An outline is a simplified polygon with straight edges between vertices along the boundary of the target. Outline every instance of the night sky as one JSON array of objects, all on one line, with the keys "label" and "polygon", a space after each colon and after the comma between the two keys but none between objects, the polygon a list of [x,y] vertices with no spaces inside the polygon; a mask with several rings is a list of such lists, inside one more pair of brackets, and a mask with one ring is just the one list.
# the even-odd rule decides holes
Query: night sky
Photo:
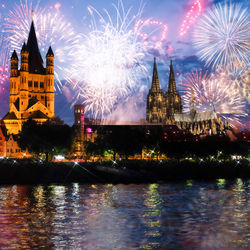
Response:
[{"label": "night sky", "polygon": [[[157,56],[160,83],[164,90],[166,90],[168,81],[168,71],[170,59],[173,59],[178,89],[178,83],[186,73],[202,69],[212,71],[204,66],[204,62],[199,60],[192,42],[193,30],[199,17],[183,37],[179,35],[180,28],[187,12],[195,1],[193,0],[123,0],[124,8],[126,10],[132,7],[131,12],[134,16],[141,7],[142,11],[141,19],[148,19],[157,20],[168,26],[167,36],[166,40],[162,41],[161,49],[153,49],[147,54],[143,60],[148,71],[147,75],[138,80],[138,86],[146,86],[146,88],[136,88],[131,92],[141,91],[140,97],[136,97],[137,101],[140,99],[140,103],[137,103],[136,109],[131,103],[132,97],[127,97],[125,101],[121,99],[112,116],[109,117],[112,119],[120,119],[118,113],[124,113],[125,109],[128,115],[122,118],[124,120],[138,120],[145,117],[146,101],[146,95],[151,84],[153,57]],[[64,21],[69,23],[74,30],[75,34],[87,34],[90,28],[91,18],[88,9],[90,5],[103,15],[105,15],[104,8],[109,12],[111,19],[116,19],[116,13],[112,4],[118,4],[116,0],[56,0],[45,1],[41,0],[39,4],[40,9],[58,12],[63,16]],[[58,73],[62,84],[59,91],[57,88],[55,99],[56,115],[58,115],[68,123],[72,125],[73,119],[73,111],[72,106],[75,96],[74,90],[67,85],[63,74]],[[3,33],[5,29],[6,17],[10,16],[10,12],[20,7],[20,0],[8,0],[0,2],[0,17],[2,34],[0,38],[2,39],[1,44],[6,38],[6,31]],[[0,103],[0,119],[8,112],[8,86],[9,82],[7,79],[6,83],[2,83],[1,98]],[[201,0],[202,10],[201,14],[206,12],[211,6],[220,2],[225,4],[225,0]],[[156,41],[161,35],[163,25],[158,30],[154,31],[151,38]],[[240,3],[248,7],[248,0],[227,1],[229,2]],[[4,46],[1,45],[1,56],[4,52]],[[55,51],[57,43],[51,45]],[[34,7],[39,1],[32,1]],[[150,32],[151,27],[147,27],[146,32]],[[47,51],[42,51],[43,58]],[[64,67],[68,64],[66,60]],[[21,1],[24,5],[26,1]],[[55,62],[57,64],[57,57]]]}]

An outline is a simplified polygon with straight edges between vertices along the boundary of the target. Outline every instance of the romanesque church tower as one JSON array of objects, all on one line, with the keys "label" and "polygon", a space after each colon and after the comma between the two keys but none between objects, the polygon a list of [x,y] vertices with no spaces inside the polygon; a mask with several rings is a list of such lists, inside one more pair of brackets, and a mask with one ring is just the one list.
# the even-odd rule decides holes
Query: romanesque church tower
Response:
[{"label": "romanesque church tower", "polygon": [[54,117],[54,55],[51,47],[49,47],[46,57],[46,66],[45,68],[39,49],[34,24],[32,21],[27,43],[24,42],[21,51],[21,56],[20,69],[19,66],[19,59],[15,50],[11,57],[10,93],[9,102],[9,111],[3,119],[9,134],[16,134],[20,132],[23,124],[27,119],[31,118],[40,123],[44,122],[48,119]]},{"label": "romanesque church tower", "polygon": [[176,85],[172,61],[171,59],[170,68],[168,88],[167,92],[164,95],[164,93],[160,86],[157,69],[156,63],[156,59],[154,57],[154,65],[152,81],[152,86],[148,93],[147,100],[147,107],[146,112],[147,116],[146,118],[147,122],[151,123],[172,124],[174,123],[174,114],[178,113],[182,113],[182,105],[181,98],[176,88]]}]

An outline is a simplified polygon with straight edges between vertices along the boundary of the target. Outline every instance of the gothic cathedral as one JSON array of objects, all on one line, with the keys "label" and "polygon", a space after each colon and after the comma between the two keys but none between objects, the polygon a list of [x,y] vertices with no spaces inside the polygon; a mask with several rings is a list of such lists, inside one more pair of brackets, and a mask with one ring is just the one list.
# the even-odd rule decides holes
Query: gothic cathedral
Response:
[{"label": "gothic cathedral", "polygon": [[156,58],[154,58],[154,65],[153,70],[152,85],[147,97],[147,106],[146,113],[147,117],[146,118],[147,122],[151,123],[168,124],[174,124],[174,114],[182,113],[182,105],[181,98],[176,88],[176,84],[175,79],[172,61],[171,59],[170,66],[169,80],[168,89],[165,94],[162,89],[159,82],[158,73],[156,63]]},{"label": "gothic cathedral", "polygon": [[54,117],[54,55],[51,47],[49,47],[46,57],[46,67],[44,67],[44,63],[39,50],[36,34],[33,21],[32,21],[27,43],[24,42],[21,51],[21,58],[20,69],[19,66],[19,60],[15,49],[11,57],[10,93],[9,102],[9,111],[3,119],[9,134],[17,134],[21,131],[23,122],[30,118],[35,120],[39,123],[43,123],[50,118]]}]

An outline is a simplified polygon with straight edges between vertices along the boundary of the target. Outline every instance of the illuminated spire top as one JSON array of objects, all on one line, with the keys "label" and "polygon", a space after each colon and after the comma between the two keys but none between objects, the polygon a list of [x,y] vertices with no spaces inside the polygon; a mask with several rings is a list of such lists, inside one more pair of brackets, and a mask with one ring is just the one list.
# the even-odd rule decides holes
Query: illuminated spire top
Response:
[{"label": "illuminated spire top", "polygon": [[32,21],[27,44],[27,48],[29,52],[29,72],[31,73],[44,74],[45,72],[45,70],[43,66],[43,60],[40,53],[37,40],[36,34],[34,26],[34,22]]},{"label": "illuminated spire top", "polygon": [[52,50],[51,46],[50,46],[46,55],[46,57],[49,56],[54,56],[53,50]]},{"label": "illuminated spire top", "polygon": [[153,92],[157,92],[161,91],[160,85],[159,81],[157,68],[156,61],[156,57],[154,57],[154,64],[153,71],[152,84],[151,91]]},{"label": "illuminated spire top", "polygon": [[15,49],[12,54],[11,59],[18,59],[18,57]]},{"label": "illuminated spire top", "polygon": [[197,110],[196,109],[196,101],[195,101],[193,88],[192,87],[192,92],[190,104],[190,112]]},{"label": "illuminated spire top", "polygon": [[170,69],[169,78],[168,93],[175,93],[176,91],[176,85],[174,73],[172,61],[172,60],[171,58],[170,65]]}]

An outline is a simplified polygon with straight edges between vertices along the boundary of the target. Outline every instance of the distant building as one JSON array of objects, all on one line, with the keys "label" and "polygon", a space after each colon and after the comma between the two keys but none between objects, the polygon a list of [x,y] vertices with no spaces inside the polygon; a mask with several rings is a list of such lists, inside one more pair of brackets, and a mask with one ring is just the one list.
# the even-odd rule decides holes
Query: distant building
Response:
[{"label": "distant building", "polygon": [[6,143],[7,135],[7,131],[4,125],[0,125],[0,157],[6,157]]},{"label": "distant building", "polygon": [[174,114],[178,113],[182,113],[182,105],[181,98],[176,88],[176,85],[174,73],[172,59],[170,63],[170,68],[168,88],[167,92],[165,94],[161,88],[159,81],[157,67],[156,63],[156,59],[154,57],[154,64],[152,81],[152,85],[147,97],[146,119],[148,123],[170,124],[174,124]]},{"label": "distant building", "polygon": [[217,116],[215,112],[212,110],[200,113],[196,111],[196,104],[193,96],[190,105],[190,114],[184,114],[182,110],[182,103],[180,95],[176,88],[176,85],[172,61],[171,59],[170,68],[168,89],[166,93],[164,93],[160,86],[156,62],[156,60],[154,57],[154,64],[152,81],[152,85],[147,97],[146,118],[147,123],[163,125],[175,125],[181,130],[187,130],[193,134],[199,135],[199,134],[207,132],[211,134],[216,134],[228,128],[228,123],[224,124],[221,119],[221,118]]},{"label": "distant building", "polygon": [[8,135],[8,137],[6,139],[6,153],[5,157],[10,158],[27,158],[31,156],[27,150],[22,150],[18,145],[16,135],[10,134],[12,135]]},{"label": "distant building", "polygon": [[74,106],[74,121],[75,135],[75,139],[73,147],[73,153],[74,153],[76,157],[82,157],[84,148],[84,126],[85,114],[84,105],[82,104],[77,104],[75,105]]},{"label": "distant building", "polygon": [[207,111],[203,112],[197,112],[196,109],[196,103],[194,97],[192,93],[192,98],[190,104],[190,113],[188,114],[174,114],[174,119],[175,123],[178,127],[179,128],[184,130],[188,130],[192,133],[198,135],[202,133],[205,133],[205,131],[209,132],[209,134],[216,134],[227,129],[228,129],[229,126],[227,122],[224,124],[221,119],[221,118],[217,116],[215,112],[212,110]]},{"label": "distant building", "polygon": [[10,93],[9,102],[9,111],[3,119],[4,122],[9,134],[18,134],[21,130],[22,124],[30,118],[31,118],[40,123],[44,122],[50,118],[54,117],[54,55],[50,46],[46,55],[46,68],[44,68],[44,64],[39,49],[37,40],[33,21],[32,21],[27,43],[24,42],[21,51],[21,59],[20,68],[18,67],[19,59],[15,49],[11,57]]}]

